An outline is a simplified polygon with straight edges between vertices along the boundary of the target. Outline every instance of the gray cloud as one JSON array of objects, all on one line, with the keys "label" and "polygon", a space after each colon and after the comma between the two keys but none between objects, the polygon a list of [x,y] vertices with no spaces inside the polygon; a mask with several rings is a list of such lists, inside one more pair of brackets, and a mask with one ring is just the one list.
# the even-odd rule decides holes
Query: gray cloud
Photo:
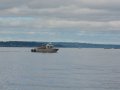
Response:
[{"label": "gray cloud", "polygon": [[20,18],[16,17],[18,18],[12,17],[14,18],[8,17],[10,18],[0,18],[0,27],[6,27],[19,28],[23,27],[21,28],[27,28],[42,29],[46,28],[47,29],[58,29],[58,30],[63,28],[67,30],[67,29],[69,30],[70,28],[75,29],[92,30],[103,30],[101,29],[110,30],[119,30],[120,26],[120,20],[114,21],[87,21],[83,20],[85,21],[81,20],[82,21],[78,20],[78,21],[71,20],[55,19],[51,18],[53,19],[39,18],[33,18],[29,17],[25,18],[21,17],[22,18],[18,17]]},{"label": "gray cloud", "polygon": [[[33,28],[82,28],[83,30],[87,28],[98,29],[98,30],[101,28],[108,30],[115,29],[119,30],[120,22],[120,11],[119,13],[120,5],[120,1],[118,0],[76,0],[0,0],[0,15],[1,17],[0,22],[0,26],[3,27],[14,27]],[[24,17],[32,17],[30,18],[24,19]],[[5,17],[5,16],[10,18],[4,19],[6,18],[2,18]],[[12,17],[17,17],[13,19]]]},{"label": "gray cloud", "polygon": [[102,9],[113,10],[119,10],[120,8],[120,1],[118,0],[98,0],[100,1],[96,0],[88,0],[90,1],[86,0],[81,0],[83,4],[83,6],[90,8]]}]

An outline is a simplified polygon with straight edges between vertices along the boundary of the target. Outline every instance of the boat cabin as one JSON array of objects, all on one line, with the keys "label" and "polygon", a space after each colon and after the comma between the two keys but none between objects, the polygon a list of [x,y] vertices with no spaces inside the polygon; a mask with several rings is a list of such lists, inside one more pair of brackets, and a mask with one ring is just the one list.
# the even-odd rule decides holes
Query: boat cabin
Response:
[{"label": "boat cabin", "polygon": [[46,48],[49,49],[53,48],[53,45],[52,44],[48,44],[47,43]]}]

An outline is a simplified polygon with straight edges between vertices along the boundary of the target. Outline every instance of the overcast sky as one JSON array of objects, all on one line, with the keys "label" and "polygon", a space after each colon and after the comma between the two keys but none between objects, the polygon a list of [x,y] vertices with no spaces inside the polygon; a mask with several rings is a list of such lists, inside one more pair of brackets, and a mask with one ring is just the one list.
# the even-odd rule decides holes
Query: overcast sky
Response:
[{"label": "overcast sky", "polygon": [[98,43],[105,43],[116,44],[120,44],[120,0],[0,0],[0,41],[15,41],[17,40],[22,41],[20,40],[29,41],[55,41],[60,42],[58,41],[67,42],[77,42]]}]

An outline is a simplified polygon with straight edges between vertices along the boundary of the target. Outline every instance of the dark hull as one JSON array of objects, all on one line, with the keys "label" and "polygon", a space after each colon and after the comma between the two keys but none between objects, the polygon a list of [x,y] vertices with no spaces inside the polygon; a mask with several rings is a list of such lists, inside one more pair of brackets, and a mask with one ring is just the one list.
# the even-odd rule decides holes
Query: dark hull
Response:
[{"label": "dark hull", "polygon": [[35,52],[48,53],[55,53],[59,50],[57,49],[31,49],[31,52]]}]

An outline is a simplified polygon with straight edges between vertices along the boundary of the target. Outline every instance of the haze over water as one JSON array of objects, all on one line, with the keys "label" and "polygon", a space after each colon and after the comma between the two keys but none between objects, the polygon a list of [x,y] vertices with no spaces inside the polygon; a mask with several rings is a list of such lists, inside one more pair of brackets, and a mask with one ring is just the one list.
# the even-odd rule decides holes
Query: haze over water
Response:
[{"label": "haze over water", "polygon": [[72,48],[59,48],[61,49],[57,52],[59,53],[31,53],[30,50],[32,48],[0,48],[0,90],[120,90],[120,49],[88,49],[82,48],[84,49]]}]

